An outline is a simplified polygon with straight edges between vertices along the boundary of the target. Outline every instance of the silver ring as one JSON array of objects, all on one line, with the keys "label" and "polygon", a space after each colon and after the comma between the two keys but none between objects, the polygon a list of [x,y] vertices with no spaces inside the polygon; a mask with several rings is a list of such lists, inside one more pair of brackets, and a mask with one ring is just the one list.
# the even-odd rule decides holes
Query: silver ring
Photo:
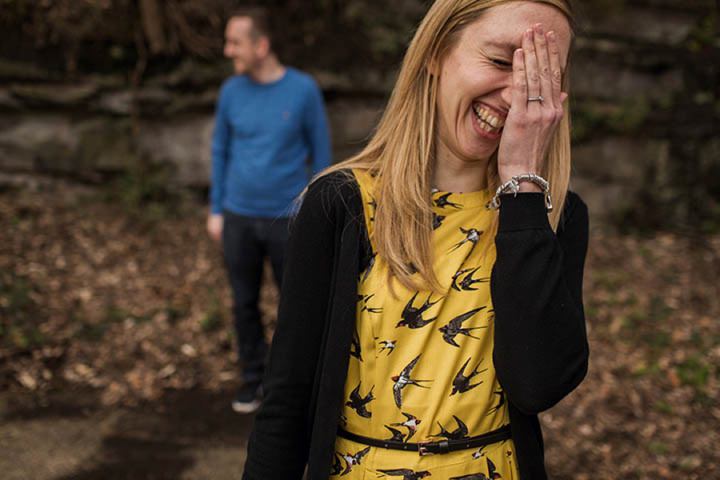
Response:
[{"label": "silver ring", "polygon": [[541,103],[543,103],[544,99],[542,96],[543,95],[537,95],[539,96],[528,97],[527,101],[530,102],[534,101],[538,101]]}]

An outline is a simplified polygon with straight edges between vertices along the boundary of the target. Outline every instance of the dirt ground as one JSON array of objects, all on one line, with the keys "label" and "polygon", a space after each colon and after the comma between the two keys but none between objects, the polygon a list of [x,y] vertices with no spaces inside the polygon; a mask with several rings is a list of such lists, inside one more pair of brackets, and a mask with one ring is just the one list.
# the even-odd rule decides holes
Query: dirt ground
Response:
[{"label": "dirt ground", "polygon": [[[229,312],[230,300],[218,250],[205,236],[202,199],[176,197],[139,206],[109,191],[48,180],[29,187],[0,191],[0,470],[3,479],[162,479],[239,478],[251,417],[234,415],[228,407],[237,379]],[[575,392],[541,417],[545,430],[548,469],[553,479],[720,479],[720,414],[718,373],[720,365],[720,298],[717,279],[720,268],[720,237],[691,237],[675,234],[617,235],[593,224],[585,287],[585,303],[592,363],[587,379]],[[272,329],[277,291],[269,284],[262,295],[263,318]]]},{"label": "dirt ground", "polygon": [[240,416],[228,408],[228,399],[232,397],[232,391],[210,392],[198,390],[166,392],[161,401],[139,407],[103,407],[93,389],[70,388],[41,395],[18,392],[0,395],[2,422],[0,429],[0,468],[3,480],[178,479],[239,479],[244,461],[246,440],[253,416]]}]

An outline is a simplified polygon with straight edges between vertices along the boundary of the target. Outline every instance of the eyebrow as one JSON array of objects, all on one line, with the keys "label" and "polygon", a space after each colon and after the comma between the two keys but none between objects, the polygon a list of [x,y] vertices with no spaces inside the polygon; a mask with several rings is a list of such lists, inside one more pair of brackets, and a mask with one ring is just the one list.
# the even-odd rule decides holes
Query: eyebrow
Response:
[{"label": "eyebrow", "polygon": [[515,45],[511,43],[507,42],[500,42],[492,40],[487,40],[489,41],[483,42],[487,44],[486,45],[506,50],[510,50],[514,51],[515,49],[520,48],[520,45]]},{"label": "eyebrow", "polygon": [[[498,48],[502,50],[514,52],[516,49],[521,48],[521,45],[516,45],[512,43],[506,42],[502,42],[491,40],[487,40],[489,41],[483,42],[488,46]],[[566,66],[561,65],[561,75],[565,75],[566,70]]]}]

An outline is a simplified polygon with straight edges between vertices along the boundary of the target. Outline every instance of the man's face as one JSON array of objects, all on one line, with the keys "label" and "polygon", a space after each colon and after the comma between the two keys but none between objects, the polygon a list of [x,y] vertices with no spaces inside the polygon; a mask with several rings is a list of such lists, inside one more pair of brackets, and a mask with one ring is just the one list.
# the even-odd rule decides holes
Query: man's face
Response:
[{"label": "man's face", "polygon": [[253,34],[253,30],[252,19],[248,17],[233,17],[228,21],[225,32],[224,56],[232,60],[234,68],[236,74],[244,74],[253,70],[266,54],[266,49],[263,44],[265,39],[261,37],[257,39]]}]

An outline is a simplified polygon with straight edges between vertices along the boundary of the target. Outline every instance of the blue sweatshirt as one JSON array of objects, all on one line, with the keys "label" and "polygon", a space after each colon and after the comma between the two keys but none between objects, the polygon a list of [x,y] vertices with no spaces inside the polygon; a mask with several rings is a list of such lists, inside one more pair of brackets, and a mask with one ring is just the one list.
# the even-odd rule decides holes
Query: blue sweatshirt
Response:
[{"label": "blue sweatshirt", "polygon": [[226,210],[240,215],[269,218],[290,216],[293,202],[312,176],[331,164],[331,154],[327,122],[321,92],[311,76],[292,68],[287,68],[283,77],[275,82],[264,84],[256,83],[247,75],[229,77],[222,85],[216,110],[216,121],[212,141],[212,164],[210,198],[211,213],[218,214]]}]

